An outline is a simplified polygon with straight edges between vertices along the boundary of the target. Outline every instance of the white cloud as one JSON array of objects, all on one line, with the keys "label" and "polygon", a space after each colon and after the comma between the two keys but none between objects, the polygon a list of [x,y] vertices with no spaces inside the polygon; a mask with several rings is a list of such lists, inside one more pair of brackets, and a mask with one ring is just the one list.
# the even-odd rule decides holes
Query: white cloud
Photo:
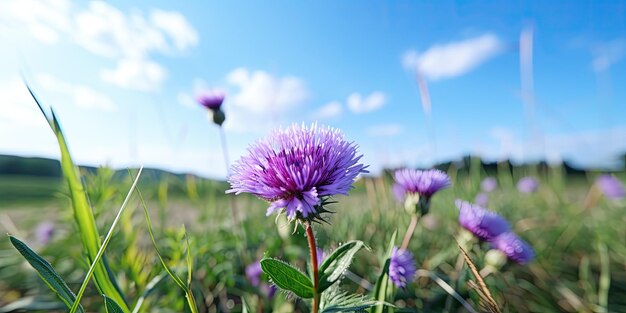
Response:
[{"label": "white cloud", "polygon": [[309,92],[303,81],[299,78],[291,76],[281,77],[276,77],[264,71],[259,70],[255,71],[251,71],[245,68],[237,68],[228,74],[226,78],[227,82],[238,90],[229,97],[229,101],[234,105],[248,110],[252,112],[261,113],[270,111],[276,113],[280,113],[301,105],[309,96]]},{"label": "white cloud", "polygon": [[432,46],[425,51],[420,53],[414,50],[407,51],[403,56],[403,66],[409,70],[416,70],[428,79],[433,80],[456,77],[465,74],[498,53],[502,51],[503,45],[497,36],[490,34],[486,34],[481,36],[460,41],[437,45]]},{"label": "white cloud", "polygon": [[158,89],[166,78],[167,72],[162,66],[157,63],[144,59],[138,58],[140,59],[123,59],[119,61],[115,69],[104,69],[100,72],[100,76],[103,81],[108,82],[114,85],[125,88],[143,91],[150,91]]},{"label": "white cloud", "polygon": [[400,134],[404,132],[404,128],[402,125],[398,124],[385,124],[383,125],[376,125],[372,126],[367,129],[367,133],[372,136],[389,137],[395,136]]},{"label": "white cloud", "polygon": [[66,0],[22,0],[18,1],[0,1],[0,29],[8,31],[19,29],[23,29],[30,35],[37,40],[46,44],[53,44],[59,41],[61,33],[70,29],[70,2]]},{"label": "white cloud", "polygon": [[316,119],[329,119],[338,117],[342,114],[343,110],[342,104],[338,101],[332,101],[319,108],[312,116]]},{"label": "white cloud", "polygon": [[93,109],[110,112],[116,111],[117,107],[109,97],[87,86],[78,85],[63,81],[49,74],[39,74],[36,78],[41,87],[47,91],[63,95],[72,100],[75,106],[87,109]]},{"label": "white cloud", "polygon": [[592,67],[594,71],[599,72],[607,70],[614,64],[622,60],[626,55],[626,39],[616,39],[610,42],[596,46],[592,51],[594,55],[592,62]]},{"label": "white cloud", "polygon": [[20,0],[20,1],[0,1],[0,31],[25,30],[26,34],[46,43],[56,43],[64,36],[73,41],[79,46],[96,55],[112,59],[118,63],[115,69],[103,69],[100,74],[102,79],[119,87],[145,91],[158,90],[167,73],[164,67],[151,59],[154,54],[172,55],[185,52],[199,42],[198,33],[180,12],[153,9],[148,15],[136,9],[126,13],[103,1],[92,1],[84,10],[72,10],[70,1],[64,0]]},{"label": "white cloud", "polygon": [[182,14],[178,12],[171,12],[159,10],[153,10],[151,14],[151,20],[154,26],[162,30],[169,35],[175,46],[179,51],[184,51],[189,47],[197,45],[199,39],[196,30],[188,22]]},{"label": "white cloud", "polygon": [[382,92],[376,91],[364,98],[360,93],[353,93],[347,97],[347,105],[350,110],[354,113],[364,113],[376,110],[382,107],[387,101],[386,95]]}]

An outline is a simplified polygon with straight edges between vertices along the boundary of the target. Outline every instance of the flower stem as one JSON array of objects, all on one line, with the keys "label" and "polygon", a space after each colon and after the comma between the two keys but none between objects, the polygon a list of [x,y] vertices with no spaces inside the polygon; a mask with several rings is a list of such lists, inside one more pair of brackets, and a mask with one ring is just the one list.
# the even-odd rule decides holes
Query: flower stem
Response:
[{"label": "flower stem", "polygon": [[306,222],[305,226],[310,250],[312,267],[313,272],[314,286],[314,295],[312,313],[317,313],[319,309],[320,294],[318,292],[319,283],[318,272],[317,249],[314,234],[310,222]]},{"label": "flower stem", "polygon": [[402,242],[401,249],[407,249],[407,248],[416,228],[419,219],[417,214],[413,214],[409,225],[405,234],[404,238]]},{"label": "flower stem", "polygon": [[[227,176],[230,172],[230,163],[227,143],[224,129],[220,125],[219,129],[223,155]],[[239,214],[238,209],[233,197],[229,197],[230,201],[231,208],[234,227],[239,227]]]}]

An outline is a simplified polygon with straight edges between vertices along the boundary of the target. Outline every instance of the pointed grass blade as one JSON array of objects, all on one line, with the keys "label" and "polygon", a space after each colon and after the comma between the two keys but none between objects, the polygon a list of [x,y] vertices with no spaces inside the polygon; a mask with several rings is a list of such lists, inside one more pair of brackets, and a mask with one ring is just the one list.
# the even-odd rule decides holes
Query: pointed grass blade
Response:
[{"label": "pointed grass blade", "polygon": [[[65,304],[69,309],[75,301],[75,295],[69,288],[63,279],[59,276],[50,263],[49,263],[31,249],[24,243],[15,237],[9,235],[10,242],[37,272],[40,277],[57,295]],[[83,308],[79,304],[78,308],[78,312],[84,312]]]}]

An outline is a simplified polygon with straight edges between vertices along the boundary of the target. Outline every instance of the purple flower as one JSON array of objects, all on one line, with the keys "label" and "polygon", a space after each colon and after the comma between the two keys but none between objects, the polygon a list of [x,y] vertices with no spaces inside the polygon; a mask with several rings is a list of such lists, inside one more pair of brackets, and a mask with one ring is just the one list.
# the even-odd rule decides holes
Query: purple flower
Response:
[{"label": "purple flower", "polygon": [[535,192],[538,188],[539,184],[538,180],[533,177],[528,176],[523,178],[522,178],[518,181],[517,186],[518,191],[524,193],[531,193]]},{"label": "purple flower", "polygon": [[275,285],[271,284],[272,285],[263,284],[261,288],[262,288],[264,293],[266,294],[268,299],[272,299],[274,296],[277,290],[277,288]]},{"label": "purple flower", "polygon": [[493,177],[487,177],[481,182],[480,186],[482,191],[486,192],[490,192],[494,191],[497,187],[497,180]]},{"label": "purple flower", "polygon": [[260,261],[255,261],[257,262],[248,265],[245,269],[245,271],[246,277],[251,284],[251,285],[256,287],[260,285],[261,280],[261,276],[263,272],[261,266]]},{"label": "purple flower", "polygon": [[389,266],[389,276],[391,280],[398,288],[402,288],[406,287],[407,283],[411,281],[416,272],[416,264],[412,254],[408,251],[404,249],[399,249],[398,247],[394,247],[391,256]]},{"label": "purple flower", "polygon": [[534,259],[535,255],[534,251],[530,245],[526,242],[520,238],[513,232],[506,232],[501,234],[494,238],[490,242],[493,247],[499,250],[505,254],[508,258],[514,261],[519,264],[526,264]]},{"label": "purple flower", "polygon": [[489,197],[487,193],[481,192],[482,193],[478,193],[475,198],[475,202],[478,206],[483,207],[487,207],[489,202]]},{"label": "purple flower", "polygon": [[302,218],[312,219],[319,217],[319,213],[326,212],[323,207],[325,198],[338,194],[347,195],[359,173],[367,173],[366,166],[358,163],[362,155],[357,155],[357,145],[345,140],[343,135],[339,130],[314,124],[309,127],[295,124],[288,128],[276,130],[266,138],[260,140],[248,148],[248,154],[244,156],[233,165],[229,181],[231,188],[227,193],[250,193],[270,202],[267,216],[284,208],[289,219]]},{"label": "purple flower", "polygon": [[210,91],[204,91],[197,95],[196,99],[199,104],[210,110],[215,111],[220,110],[225,97],[225,92],[218,90],[212,90]]},{"label": "purple flower", "polygon": [[396,183],[393,187],[394,193],[399,200],[403,202],[407,195],[408,194],[418,194],[426,198],[430,198],[435,193],[440,190],[448,187],[451,183],[449,176],[442,171],[436,169],[424,170],[403,169],[395,171],[395,179]]},{"label": "purple flower", "polygon": [[455,204],[459,210],[459,222],[461,226],[473,233],[477,237],[482,240],[489,240],[501,234],[510,230],[510,225],[504,218],[497,214],[484,208],[465,201],[456,200]]},{"label": "purple flower", "polygon": [[38,242],[44,245],[48,243],[52,238],[52,235],[53,237],[55,231],[54,226],[55,225],[50,222],[42,222],[37,226],[35,234]]},{"label": "purple flower", "polygon": [[324,252],[322,248],[317,247],[316,250],[316,254],[317,258],[318,268],[320,267],[326,257],[326,255]]},{"label": "purple flower", "polygon": [[599,176],[596,180],[596,184],[598,187],[607,198],[614,199],[620,199],[626,197],[626,191],[622,183],[615,177],[611,175],[606,174]]}]

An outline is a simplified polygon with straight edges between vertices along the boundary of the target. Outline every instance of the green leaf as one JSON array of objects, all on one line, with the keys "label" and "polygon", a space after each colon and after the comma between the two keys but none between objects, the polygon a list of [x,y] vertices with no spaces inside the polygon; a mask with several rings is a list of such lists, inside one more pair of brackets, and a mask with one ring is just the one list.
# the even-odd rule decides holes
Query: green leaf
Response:
[{"label": "green leaf", "polygon": [[366,296],[352,294],[352,295],[342,291],[335,285],[323,294],[321,313],[348,312],[361,312],[378,304],[385,305],[385,303],[377,301]]},{"label": "green leaf", "polygon": [[[392,287],[389,283],[389,278],[388,274],[389,270],[390,259],[393,249],[395,245],[395,241],[397,234],[397,230],[392,234],[385,258],[385,262],[382,270],[377,281],[375,290],[374,295],[375,299],[380,303],[384,303],[386,299],[388,294],[392,292]],[[371,310],[372,313],[380,313],[384,312],[384,304],[379,304]]]},{"label": "green leaf", "polygon": [[354,256],[361,248],[366,247],[362,241],[350,241],[337,248],[331,255],[327,257],[319,269],[320,274],[320,281],[319,292],[323,292],[325,290],[341,278],[352,262]]},{"label": "green leaf", "polygon": [[241,297],[242,309],[242,313],[252,313],[252,312],[247,302],[243,296]]},{"label": "green leaf", "polygon": [[304,274],[290,265],[282,261],[275,259],[266,258],[266,259],[261,260],[261,268],[272,280],[279,288],[287,290],[302,298],[314,298],[314,293],[313,284],[309,278]]},{"label": "green leaf", "polygon": [[[18,239],[12,236],[8,236],[12,244],[37,272],[41,278],[57,295],[65,304],[69,309],[75,301],[75,295],[69,288],[63,279],[59,276],[50,263],[49,263],[31,249],[24,243]],[[85,312],[80,304],[78,310],[80,312]]]},{"label": "green leaf", "polygon": [[[57,118],[51,109],[51,117],[46,113],[41,104],[28,84],[26,83],[28,90],[57,138],[61,155],[61,167],[63,175],[69,187],[70,194],[74,216],[84,248],[90,263],[95,259],[101,246],[100,236],[97,229],[95,219],[87,198],[84,188],[80,179],[80,174],[78,168],[74,163],[72,159],[64,136]],[[107,268],[105,261],[97,263],[94,272],[94,279],[96,287],[101,294],[107,294],[124,308],[125,312],[129,311],[128,307],[114,277]]]},{"label": "green leaf", "polygon": [[110,298],[105,295],[103,295],[104,299],[106,313],[124,313],[123,309],[112,299]]}]

